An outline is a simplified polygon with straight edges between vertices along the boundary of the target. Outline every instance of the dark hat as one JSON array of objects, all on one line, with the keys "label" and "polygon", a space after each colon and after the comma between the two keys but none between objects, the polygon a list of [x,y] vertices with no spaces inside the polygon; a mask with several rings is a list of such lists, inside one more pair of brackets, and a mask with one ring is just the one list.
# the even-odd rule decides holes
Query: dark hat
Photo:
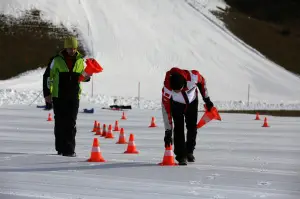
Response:
[{"label": "dark hat", "polygon": [[179,89],[183,88],[184,84],[185,84],[185,80],[183,76],[178,73],[174,73],[170,75],[170,85],[173,91],[174,90],[181,90]]}]

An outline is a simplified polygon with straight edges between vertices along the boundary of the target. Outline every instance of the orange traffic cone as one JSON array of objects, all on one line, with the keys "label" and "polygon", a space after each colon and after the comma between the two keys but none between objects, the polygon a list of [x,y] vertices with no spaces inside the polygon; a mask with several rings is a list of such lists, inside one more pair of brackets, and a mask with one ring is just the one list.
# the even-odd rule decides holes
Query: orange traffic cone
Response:
[{"label": "orange traffic cone", "polygon": [[115,121],[115,124],[114,131],[120,131],[119,126],[119,125],[118,121]]},{"label": "orange traffic cone", "polygon": [[128,119],[127,118],[125,114],[125,112],[123,112],[121,119],[124,120]]},{"label": "orange traffic cone", "polygon": [[95,119],[94,124],[94,126],[92,132],[96,132],[97,130],[98,123]]},{"label": "orange traffic cone", "polygon": [[106,126],[106,124],[103,124],[102,136],[100,137],[106,137],[107,133]]},{"label": "orange traffic cone", "polygon": [[255,120],[260,120],[259,113],[257,111]]},{"label": "orange traffic cone", "polygon": [[127,144],[124,131],[124,128],[121,128],[119,137],[119,141],[115,144]]},{"label": "orange traffic cone", "polygon": [[47,121],[53,121],[51,113],[50,114],[49,112]]},{"label": "orange traffic cone", "polygon": [[165,148],[165,152],[164,155],[163,160],[160,164],[159,162],[159,165],[164,166],[175,166],[179,164],[175,163],[174,156],[172,149],[172,145],[169,145],[171,146]]},{"label": "orange traffic cone", "polygon": [[127,150],[123,153],[132,154],[137,154],[140,152],[136,150],[136,148],[134,140],[134,135],[132,134],[130,134],[129,142],[127,148]]},{"label": "orange traffic cone", "polygon": [[271,127],[268,125],[267,118],[267,117],[265,117],[263,126],[261,127]]},{"label": "orange traffic cone", "polygon": [[102,156],[102,154],[100,148],[99,143],[97,138],[94,138],[93,144],[91,152],[91,154],[90,158],[86,161],[91,162],[106,162]]},{"label": "orange traffic cone", "polygon": [[209,122],[214,119],[222,121],[221,120],[221,118],[219,114],[217,109],[214,107],[209,111],[207,111],[206,106],[207,105],[204,105],[205,111],[205,112],[201,119],[200,120],[197,125],[197,128],[200,128]]},{"label": "orange traffic cone", "polygon": [[101,123],[98,123],[95,135],[102,135],[100,124]]},{"label": "orange traffic cone", "polygon": [[156,122],[155,124],[155,119],[156,118],[152,117],[150,126],[148,127],[157,127]]},{"label": "orange traffic cone", "polygon": [[110,139],[114,138],[114,136],[112,132],[112,125],[110,125],[109,124],[108,131],[105,138],[110,138]]}]

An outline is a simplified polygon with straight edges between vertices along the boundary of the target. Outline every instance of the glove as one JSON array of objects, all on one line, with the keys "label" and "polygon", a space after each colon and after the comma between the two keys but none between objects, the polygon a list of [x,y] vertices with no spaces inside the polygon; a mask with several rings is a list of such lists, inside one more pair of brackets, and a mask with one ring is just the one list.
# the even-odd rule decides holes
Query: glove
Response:
[{"label": "glove", "polygon": [[209,97],[205,98],[204,97],[204,101],[206,105],[207,110],[210,111],[211,111],[212,107],[214,107],[214,106],[213,102],[211,102]]},{"label": "glove", "polygon": [[171,146],[173,142],[172,141],[172,130],[166,130],[165,133],[164,141],[165,143],[165,147],[170,147]]}]

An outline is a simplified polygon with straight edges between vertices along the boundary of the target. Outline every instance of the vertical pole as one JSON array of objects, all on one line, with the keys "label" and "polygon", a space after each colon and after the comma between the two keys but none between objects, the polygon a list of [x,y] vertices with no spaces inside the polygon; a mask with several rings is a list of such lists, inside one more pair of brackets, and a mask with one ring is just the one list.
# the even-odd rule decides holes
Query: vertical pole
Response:
[{"label": "vertical pole", "polygon": [[248,84],[248,106],[249,108],[250,98],[250,84]]},{"label": "vertical pole", "polygon": [[[94,79],[95,78],[91,77],[92,83],[92,88],[91,95],[93,98],[94,94]],[[87,22],[89,23],[87,23],[88,27],[88,35],[91,39],[90,32],[91,34],[90,25],[89,21],[88,20]],[[92,38],[91,40],[92,56],[94,56],[94,52]]]},{"label": "vertical pole", "polygon": [[138,84],[138,106],[140,109],[140,81]]}]

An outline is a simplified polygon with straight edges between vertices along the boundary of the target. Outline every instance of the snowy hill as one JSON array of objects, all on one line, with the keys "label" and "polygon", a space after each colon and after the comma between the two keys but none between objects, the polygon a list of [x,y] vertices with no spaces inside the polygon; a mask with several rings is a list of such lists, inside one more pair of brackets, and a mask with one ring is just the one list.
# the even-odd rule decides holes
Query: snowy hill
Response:
[{"label": "snowy hill", "polygon": [[[41,1],[27,0],[1,0],[0,5],[0,12],[18,15],[18,11],[35,7],[41,10],[45,19],[49,19],[57,24],[61,22],[68,27],[77,26],[88,48],[104,67],[104,72],[94,77],[94,93],[109,96],[136,97],[138,92],[138,82],[141,82],[141,94],[143,98],[159,101],[161,89],[165,72],[173,66],[199,70],[207,79],[209,94],[214,101],[230,105],[232,100],[247,101],[248,85],[251,89],[250,97],[251,101],[266,101],[270,103],[280,103],[299,102],[300,96],[300,87],[293,87],[300,84],[300,78],[269,61],[240,42],[229,33],[218,26],[219,21],[212,22],[208,10],[222,1],[199,1],[197,5],[203,8],[197,10],[188,4],[195,1],[175,0],[147,0],[115,1],[99,0],[95,1],[81,0],[45,0]],[[0,82],[0,89],[32,90],[39,91],[41,87],[42,70],[38,70],[18,78]],[[85,92],[91,93],[91,83],[84,85]]]}]

